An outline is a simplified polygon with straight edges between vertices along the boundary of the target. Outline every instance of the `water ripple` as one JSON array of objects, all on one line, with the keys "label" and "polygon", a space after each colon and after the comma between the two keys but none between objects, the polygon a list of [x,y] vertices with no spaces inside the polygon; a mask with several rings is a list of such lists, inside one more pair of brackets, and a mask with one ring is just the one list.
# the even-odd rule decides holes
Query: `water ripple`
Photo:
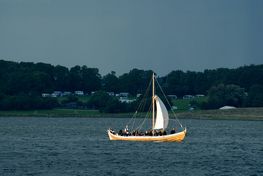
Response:
[{"label": "water ripple", "polygon": [[22,175],[41,176],[103,175],[120,175],[143,176],[147,175],[156,176],[163,175],[167,176],[182,175],[263,175],[263,171],[262,167],[263,163],[263,131],[262,133],[263,122],[259,121],[236,121],[184,120],[183,123],[192,125],[188,128],[189,132],[186,138],[182,143],[153,143],[109,141],[105,131],[110,126],[115,128],[124,124],[126,119],[99,119],[69,118],[0,118],[0,176],[18,176]]}]

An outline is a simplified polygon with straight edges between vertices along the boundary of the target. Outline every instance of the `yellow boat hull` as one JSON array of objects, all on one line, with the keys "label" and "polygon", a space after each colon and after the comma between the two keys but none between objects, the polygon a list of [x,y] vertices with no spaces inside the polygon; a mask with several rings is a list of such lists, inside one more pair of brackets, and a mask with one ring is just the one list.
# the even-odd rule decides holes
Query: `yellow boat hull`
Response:
[{"label": "yellow boat hull", "polygon": [[166,135],[162,136],[119,136],[121,135],[111,133],[109,129],[108,131],[108,135],[110,140],[115,140],[130,141],[134,141],[151,142],[180,142],[184,139],[187,132],[187,131],[185,128],[183,131],[173,134]]}]

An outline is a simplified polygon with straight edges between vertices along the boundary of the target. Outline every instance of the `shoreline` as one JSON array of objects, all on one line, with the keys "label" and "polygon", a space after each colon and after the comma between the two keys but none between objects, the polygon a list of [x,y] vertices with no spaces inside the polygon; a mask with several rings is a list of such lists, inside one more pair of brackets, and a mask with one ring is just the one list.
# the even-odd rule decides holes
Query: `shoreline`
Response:
[{"label": "shoreline", "polygon": [[224,110],[218,110],[220,109],[212,110],[200,110],[188,112],[176,113],[177,117],[180,119],[186,119],[190,118],[194,119],[219,120],[253,120],[262,121],[263,119],[263,108],[261,107],[259,108],[240,108]]},{"label": "shoreline", "polygon": [[[89,110],[69,109],[55,109],[51,110],[41,110],[19,111],[0,111],[0,117],[6,118],[11,117],[43,117],[58,118],[60,117],[65,118],[69,117],[82,118],[127,118],[132,117],[133,113],[101,113],[96,110]],[[198,110],[183,112],[175,112],[175,115],[180,119],[189,119],[212,120],[256,120],[260,121],[263,120],[263,107],[258,108],[240,108],[225,110]]]}]

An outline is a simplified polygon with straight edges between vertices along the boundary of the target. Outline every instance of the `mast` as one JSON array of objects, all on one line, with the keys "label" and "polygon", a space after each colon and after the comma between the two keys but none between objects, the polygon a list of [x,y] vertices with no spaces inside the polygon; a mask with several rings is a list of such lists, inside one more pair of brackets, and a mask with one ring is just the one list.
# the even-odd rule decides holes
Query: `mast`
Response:
[{"label": "mast", "polygon": [[[152,111],[153,109],[152,116],[152,131],[154,128],[154,124],[155,110],[154,100],[155,92],[155,77],[154,79],[155,76],[153,72],[152,81]],[[154,130],[153,133],[154,135]]]}]

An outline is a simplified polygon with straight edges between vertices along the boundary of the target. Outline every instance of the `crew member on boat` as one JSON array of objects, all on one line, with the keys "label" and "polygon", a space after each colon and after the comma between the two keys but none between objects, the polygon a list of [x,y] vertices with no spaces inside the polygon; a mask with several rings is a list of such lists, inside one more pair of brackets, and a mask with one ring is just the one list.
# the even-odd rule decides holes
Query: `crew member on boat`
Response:
[{"label": "crew member on boat", "polygon": [[171,134],[175,134],[176,131],[174,127],[171,131]]},{"label": "crew member on boat", "polygon": [[[181,142],[185,137],[186,132],[186,128],[179,132],[176,132],[174,127],[170,132],[171,134],[167,135],[165,129],[167,129],[169,122],[169,116],[168,111],[166,107],[160,98],[155,93],[155,83],[156,81],[160,88],[162,93],[164,94],[158,82],[154,73],[153,73],[151,82],[148,87],[147,90],[149,90],[151,84],[152,86],[152,101],[151,105],[148,110],[152,112],[153,113],[147,113],[145,117],[149,114],[153,115],[152,116],[152,127],[151,129],[144,132],[140,130],[141,131],[137,130],[142,128],[142,124],[137,128],[135,130],[131,129],[131,133],[129,130],[127,124],[125,128],[120,130],[118,134],[114,134],[113,130],[108,130],[108,135],[110,139],[111,140],[115,140],[136,141],[148,141],[169,142]],[[179,122],[179,125],[183,128],[182,124],[181,124],[178,119],[177,122]],[[144,107],[144,105],[140,103],[139,107]],[[133,118],[136,117],[138,111],[136,111],[135,116],[134,114]],[[171,106],[168,101],[166,97],[165,99],[166,99],[171,108]],[[143,124],[146,121],[144,119]],[[146,93],[145,97],[145,99],[147,95]]]},{"label": "crew member on boat", "polygon": [[124,130],[125,135],[128,136],[130,135],[128,127],[128,126],[127,124]]}]

